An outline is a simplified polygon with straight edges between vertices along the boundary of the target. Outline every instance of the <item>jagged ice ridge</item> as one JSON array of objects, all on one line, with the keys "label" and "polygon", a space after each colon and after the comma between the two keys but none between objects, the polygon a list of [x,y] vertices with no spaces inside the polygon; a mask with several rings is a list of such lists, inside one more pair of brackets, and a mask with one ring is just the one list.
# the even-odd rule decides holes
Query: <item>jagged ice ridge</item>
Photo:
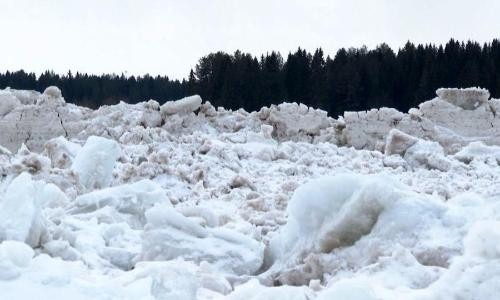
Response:
[{"label": "jagged ice ridge", "polygon": [[489,98],[489,92],[483,89],[438,89],[437,97],[403,113],[387,107],[364,112],[348,112],[334,120],[326,112],[294,103],[283,103],[252,112],[217,109],[196,95],[161,105],[153,100],[132,105],[123,102],[93,110],[66,103],[58,87],[49,87],[42,93],[9,89],[0,90],[0,292],[4,299],[52,298],[57,299],[444,299],[494,299],[500,289],[500,161],[499,100]]}]

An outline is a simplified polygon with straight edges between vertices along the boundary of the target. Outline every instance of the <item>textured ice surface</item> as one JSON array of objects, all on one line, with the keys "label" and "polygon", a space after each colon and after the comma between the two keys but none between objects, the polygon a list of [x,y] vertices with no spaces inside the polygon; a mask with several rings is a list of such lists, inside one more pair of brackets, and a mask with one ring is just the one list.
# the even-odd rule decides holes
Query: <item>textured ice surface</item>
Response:
[{"label": "textured ice surface", "polygon": [[478,89],[448,89],[437,91],[438,97],[404,113],[387,108],[362,112],[346,112],[342,118],[332,119],[325,112],[294,103],[283,103],[252,112],[218,109],[196,96],[160,105],[155,99],[132,105],[124,103],[92,110],[66,103],[58,88],[50,87],[43,93],[7,89],[0,92],[0,280],[0,299],[426,299],[497,299],[500,279],[499,248],[500,197],[498,100],[488,99],[488,92]]}]

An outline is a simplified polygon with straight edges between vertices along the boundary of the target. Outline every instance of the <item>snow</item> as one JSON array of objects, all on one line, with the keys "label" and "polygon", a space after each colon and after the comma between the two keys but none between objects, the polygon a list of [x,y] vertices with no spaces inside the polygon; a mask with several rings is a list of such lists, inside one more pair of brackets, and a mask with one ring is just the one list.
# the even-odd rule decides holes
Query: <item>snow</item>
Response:
[{"label": "snow", "polygon": [[162,105],[153,100],[132,105],[124,103],[92,110],[67,103],[54,86],[43,93],[7,89],[0,92],[0,99],[6,99],[0,145],[0,294],[2,299],[278,299],[496,299],[500,285],[500,190],[498,120],[495,115],[500,103],[482,89],[449,89],[437,91],[438,96],[405,113],[387,107],[363,112],[347,112],[336,120],[324,112],[294,102],[265,107],[256,112],[217,108],[195,96]]}]

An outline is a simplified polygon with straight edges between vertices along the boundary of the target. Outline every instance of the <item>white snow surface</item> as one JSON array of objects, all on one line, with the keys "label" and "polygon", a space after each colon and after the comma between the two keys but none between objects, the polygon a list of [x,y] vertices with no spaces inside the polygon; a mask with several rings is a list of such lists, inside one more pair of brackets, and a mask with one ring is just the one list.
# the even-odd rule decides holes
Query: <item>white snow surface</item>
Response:
[{"label": "white snow surface", "polygon": [[153,100],[133,105],[122,103],[93,110],[66,103],[58,87],[48,87],[44,93],[7,89],[0,92],[0,232],[0,299],[274,299],[497,299],[500,288],[500,123],[496,115],[498,100],[488,100],[489,93],[481,89],[439,89],[438,98],[425,102],[407,114],[387,108],[365,112],[349,112],[339,119],[328,118],[326,112],[295,103],[276,104],[253,113],[216,108],[196,95],[162,105]]}]

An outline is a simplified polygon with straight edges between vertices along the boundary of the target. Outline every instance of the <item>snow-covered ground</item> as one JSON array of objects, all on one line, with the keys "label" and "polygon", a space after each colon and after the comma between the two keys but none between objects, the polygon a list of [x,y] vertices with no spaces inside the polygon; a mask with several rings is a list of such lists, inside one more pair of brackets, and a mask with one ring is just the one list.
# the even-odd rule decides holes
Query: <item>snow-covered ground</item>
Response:
[{"label": "snow-covered ground", "polygon": [[160,106],[156,101],[102,107],[95,111],[65,103],[59,90],[52,86],[43,93],[7,89],[0,91],[0,258],[0,299],[395,299],[497,299],[500,286],[500,119],[495,115],[500,103],[482,89],[440,89],[437,98],[426,102],[406,114],[387,108],[365,112],[350,112],[335,120],[324,112],[289,102],[252,112],[217,109],[196,95]]}]

